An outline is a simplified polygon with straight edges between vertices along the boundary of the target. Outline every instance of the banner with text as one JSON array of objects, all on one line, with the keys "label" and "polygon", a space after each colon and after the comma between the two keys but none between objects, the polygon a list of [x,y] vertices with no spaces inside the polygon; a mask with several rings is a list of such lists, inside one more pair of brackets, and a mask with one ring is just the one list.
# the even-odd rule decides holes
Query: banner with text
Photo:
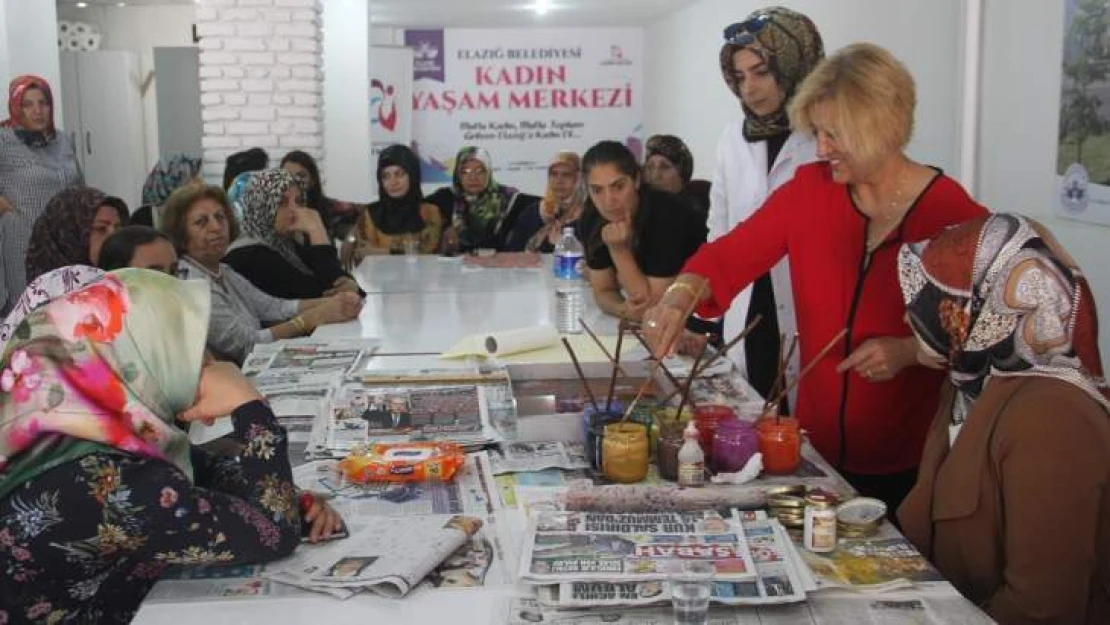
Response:
[{"label": "banner with text", "polygon": [[605,139],[621,140],[641,158],[643,134],[643,41],[641,28],[617,29],[565,29],[507,30],[461,29],[405,31],[405,44],[414,50],[413,145],[421,159],[423,182],[436,185],[450,184],[455,154],[463,145],[477,145],[491,152],[496,180],[541,195],[546,185],[546,169],[554,154],[562,149],[582,153],[595,143]]}]

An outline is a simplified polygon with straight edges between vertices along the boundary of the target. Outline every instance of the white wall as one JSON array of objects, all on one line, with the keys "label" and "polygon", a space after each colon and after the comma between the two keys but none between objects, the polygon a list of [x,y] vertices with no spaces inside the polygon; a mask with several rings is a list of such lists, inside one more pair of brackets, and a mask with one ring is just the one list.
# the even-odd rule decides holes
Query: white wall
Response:
[{"label": "white wall", "polygon": [[[327,160],[325,188],[330,196],[358,202],[368,202],[376,198],[375,164],[372,160],[371,147],[370,72],[372,38],[370,24],[370,6],[368,0],[324,0],[322,18],[324,32],[322,54],[324,77],[323,91],[324,137],[324,152]],[[351,79],[358,76],[365,77],[360,81]]]},{"label": "white wall", "polygon": [[987,2],[984,17],[983,73],[977,191],[979,199],[994,210],[1018,212],[1038,218],[1053,231],[1085,271],[1101,310],[1102,329],[1100,347],[1105,363],[1110,350],[1110,327],[1106,322],[1110,304],[1110,265],[1107,261],[1110,228],[1058,218],[1053,212],[1057,197],[1056,163],[1064,16],[1064,2],[1037,0],[1008,0],[1004,2]]},{"label": "white wall", "polygon": [[8,83],[12,77],[22,74],[33,74],[41,76],[51,85],[55,101],[55,123],[60,128],[65,129],[64,111],[61,105],[59,52],[57,45],[57,13],[54,1],[32,2],[25,0],[0,0],[0,83],[3,89],[5,103],[0,114],[0,118],[7,118],[6,96]]},{"label": "white wall", "polygon": [[856,41],[869,41],[885,47],[906,64],[916,80],[918,100],[915,136],[908,152],[917,160],[940,167],[955,177],[959,172],[959,107],[963,0],[896,1],[884,0],[792,0],[703,0],[651,24],[646,30],[647,52],[646,133],[672,133],[684,139],[695,157],[695,176],[710,179],[714,164],[716,143],[725,125],[743,116],[738,102],[725,85],[719,69],[718,57],[724,28],[763,6],[780,5],[805,13],[814,21],[823,37],[827,53]]},{"label": "white wall", "polygon": [[[91,7],[81,10],[67,4],[58,8],[58,19],[94,23],[99,27],[103,37],[101,48],[108,50],[129,50],[138,54],[140,63],[140,74],[144,77],[154,70],[153,47],[170,47],[193,46],[192,27],[196,20],[196,11],[193,5],[136,6],[118,7]],[[152,82],[143,99],[143,125],[145,140],[144,161],[149,168],[159,159],[156,91]],[[7,0],[22,3],[27,0]]]}]

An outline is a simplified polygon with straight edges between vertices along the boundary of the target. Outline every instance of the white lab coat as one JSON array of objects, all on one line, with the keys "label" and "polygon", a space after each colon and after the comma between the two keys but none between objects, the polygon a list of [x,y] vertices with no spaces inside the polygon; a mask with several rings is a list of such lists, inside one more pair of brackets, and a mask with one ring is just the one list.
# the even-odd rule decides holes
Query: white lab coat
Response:
[{"label": "white lab coat", "polygon": [[[716,165],[712,182],[708,223],[710,241],[723,236],[754,213],[774,190],[793,178],[797,167],[816,161],[816,142],[805,133],[794,132],[788,137],[768,175],[766,141],[748,142],[742,135],[742,121],[737,121],[726,127],[718,143]],[[797,329],[793,294],[790,279],[788,258],[783,258],[771,271],[779,328],[789,341]],[[751,297],[751,286],[735,297],[724,319],[724,337],[726,341],[744,328]],[[747,372],[743,344],[730,349],[729,355],[742,372]],[[798,371],[798,355],[796,351],[787,368],[787,380],[796,378]],[[791,403],[797,401],[792,392]]]}]

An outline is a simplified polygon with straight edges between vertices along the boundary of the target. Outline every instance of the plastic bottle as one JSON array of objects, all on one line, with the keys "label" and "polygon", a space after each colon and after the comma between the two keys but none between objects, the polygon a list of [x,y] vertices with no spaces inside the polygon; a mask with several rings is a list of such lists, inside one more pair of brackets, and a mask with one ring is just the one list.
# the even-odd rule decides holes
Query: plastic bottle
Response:
[{"label": "plastic bottle", "polygon": [[575,236],[573,227],[565,227],[554,251],[553,271],[555,280],[556,318],[556,327],[559,332],[565,334],[576,334],[582,331],[578,320],[584,313],[585,283],[582,268],[584,260],[583,247]]},{"label": "plastic bottle", "polygon": [[705,485],[705,458],[699,442],[700,432],[692,420],[686,427],[683,434],[685,441],[678,454],[678,485],[688,487],[699,487]]}]

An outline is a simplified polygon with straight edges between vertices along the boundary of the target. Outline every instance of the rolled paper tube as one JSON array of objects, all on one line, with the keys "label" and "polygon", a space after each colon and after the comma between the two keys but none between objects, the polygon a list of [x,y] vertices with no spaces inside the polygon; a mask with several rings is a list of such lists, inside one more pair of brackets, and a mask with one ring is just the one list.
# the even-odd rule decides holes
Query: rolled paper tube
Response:
[{"label": "rolled paper tube", "polygon": [[560,336],[556,329],[550,325],[537,326],[493,333],[486,336],[484,340],[484,347],[489,355],[506,356],[549,347],[558,343]]},{"label": "rolled paper tube", "polygon": [[725,508],[735,508],[743,510],[753,510],[765,507],[766,499],[763,488],[749,485],[732,486],[718,485],[702,488],[685,488],[669,485],[652,486],[623,484],[595,486],[588,482],[572,484],[565,494],[566,510],[614,513],[665,511],[689,511]]}]

